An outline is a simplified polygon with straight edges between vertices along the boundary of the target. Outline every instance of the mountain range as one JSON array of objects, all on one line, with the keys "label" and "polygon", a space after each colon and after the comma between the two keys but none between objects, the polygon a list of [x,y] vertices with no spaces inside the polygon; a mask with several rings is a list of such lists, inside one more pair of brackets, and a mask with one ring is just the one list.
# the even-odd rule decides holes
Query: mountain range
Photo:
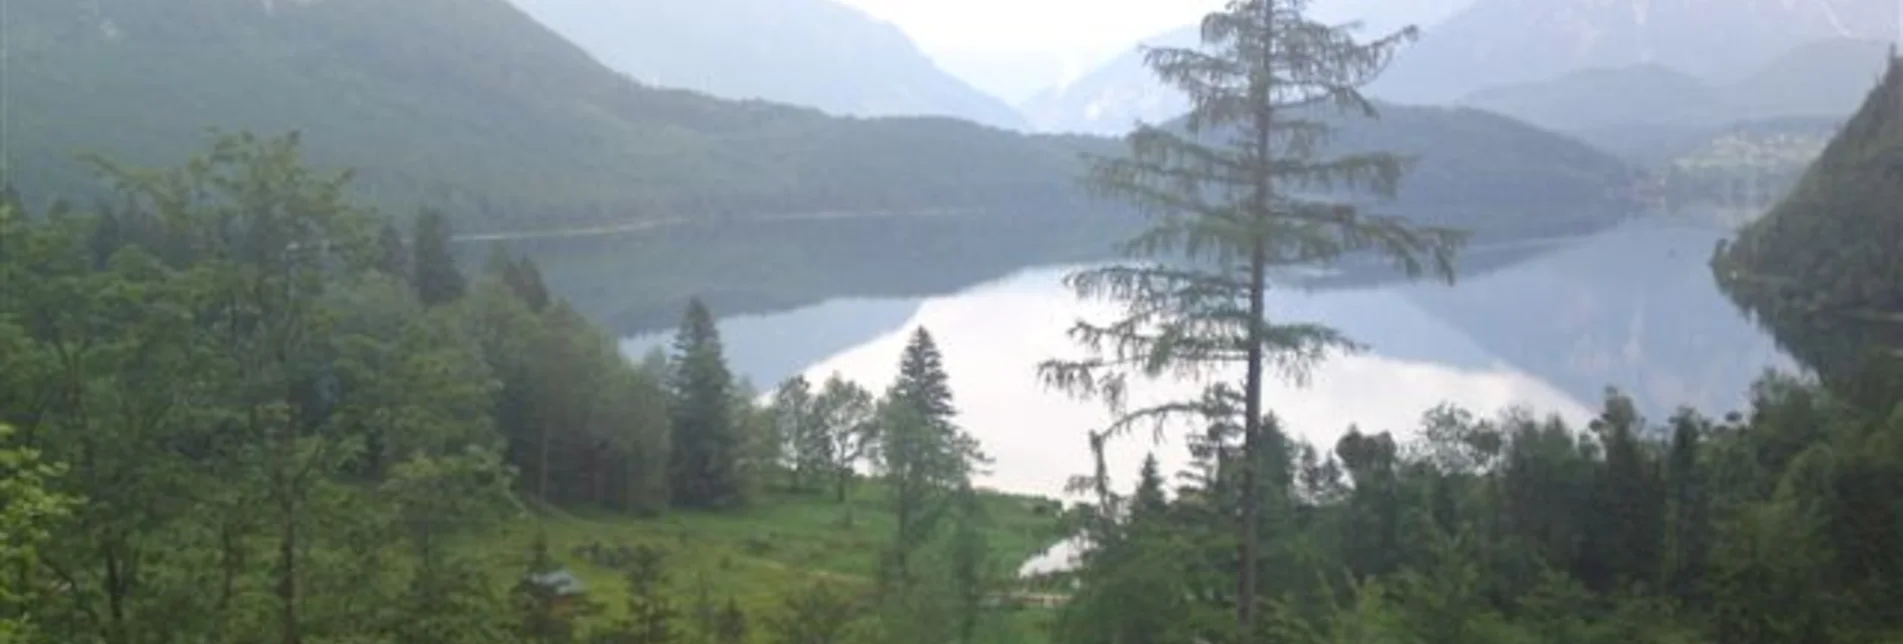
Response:
[{"label": "mountain range", "polygon": [[503,0],[7,0],[8,19],[1,26],[7,50],[5,172],[29,197],[98,195],[98,183],[74,155],[93,151],[130,165],[174,164],[205,147],[207,127],[305,133],[307,157],[321,166],[355,168],[359,193],[403,215],[426,203],[452,213],[464,231],[491,231],[692,217],[735,217],[806,212],[889,212],[1000,207],[1071,213],[1079,150],[1100,149],[1105,142],[1063,137],[1029,137],[944,117],[852,119],[830,117],[814,109],[759,101],[733,101],[637,82],[613,71]]},{"label": "mountain range", "polygon": [[940,69],[897,27],[831,0],[511,0],[515,5],[612,68],[649,84],[700,91],[724,98],[765,100],[814,107],[831,114],[857,116],[951,116],[1003,128],[1023,128],[1024,122],[1012,107]]},{"label": "mountain range", "polygon": [[1781,117],[1847,118],[1884,68],[1889,42],[1852,39],[1829,39],[1806,43],[1729,82],[1713,82],[1658,64],[1579,70],[1548,80],[1487,88],[1462,97],[1458,103],[1494,111],[1563,132],[1575,134],[1615,127],[1704,126]]},{"label": "mountain range", "polygon": [[1899,36],[1899,5],[1891,0],[1511,0],[1479,0],[1440,24],[1427,27],[1420,42],[1408,49],[1370,90],[1379,97],[1406,102],[1447,102],[1484,87],[1540,81],[1583,69],[1658,64],[1716,84],[1734,82],[1808,42],[1839,38],[1890,41]]},{"label": "mountain range", "polygon": [[[1592,103],[1574,111],[1580,119],[1634,120],[1601,116],[1641,112],[1671,120],[1788,116],[1826,111],[1846,115],[1882,60],[1878,51],[1898,35],[1898,8],[1894,0],[1505,0],[1476,0],[1444,21],[1424,27],[1420,40],[1403,48],[1385,74],[1367,89],[1370,96],[1406,104],[1468,104],[1498,110],[1547,126],[1590,127],[1544,113],[1571,109],[1581,92],[1592,94]],[[1035,126],[1047,131],[1119,134],[1136,121],[1161,122],[1184,112],[1188,104],[1173,90],[1159,85],[1135,48],[1070,84],[1048,90],[1019,108]],[[1199,29],[1190,25],[1143,40],[1140,45],[1171,47],[1196,46]],[[1363,36],[1386,32],[1370,28]]]}]

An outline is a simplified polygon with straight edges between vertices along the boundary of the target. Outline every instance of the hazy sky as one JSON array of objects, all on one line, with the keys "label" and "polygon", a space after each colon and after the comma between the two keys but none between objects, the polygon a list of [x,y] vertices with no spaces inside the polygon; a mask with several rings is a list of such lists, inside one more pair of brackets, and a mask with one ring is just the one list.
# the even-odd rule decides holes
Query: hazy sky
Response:
[{"label": "hazy sky", "polygon": [[[944,68],[987,91],[1014,102],[1090,68],[1144,38],[1197,21],[1201,16],[1223,5],[1226,0],[838,0],[898,26]],[[1325,20],[1364,19],[1375,23],[1432,22],[1472,0],[1315,0],[1314,15]]]},{"label": "hazy sky", "polygon": [[1222,4],[1222,0],[841,0],[902,27],[927,51],[1086,52],[1118,47],[1151,34],[1190,22]]}]

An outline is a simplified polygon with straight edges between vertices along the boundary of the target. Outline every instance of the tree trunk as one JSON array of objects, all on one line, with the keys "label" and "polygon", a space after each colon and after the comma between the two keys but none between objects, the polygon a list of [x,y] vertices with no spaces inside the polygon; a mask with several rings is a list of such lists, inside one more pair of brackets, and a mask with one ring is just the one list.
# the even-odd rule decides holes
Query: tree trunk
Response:
[{"label": "tree trunk", "polygon": [[281,569],[276,592],[280,602],[280,618],[283,644],[297,644],[301,641],[297,608],[296,555],[297,543],[299,535],[295,519],[295,504],[286,489],[280,503],[280,509],[284,514],[280,528],[279,559]]},{"label": "tree trunk", "polygon": [[[1251,244],[1248,340],[1244,419],[1242,520],[1237,606],[1238,628],[1237,642],[1244,644],[1254,641],[1256,631],[1261,493],[1260,489],[1262,394],[1264,375],[1264,332],[1267,249],[1261,233],[1255,230]],[[1272,202],[1271,195],[1273,102],[1272,73],[1274,62],[1275,1],[1265,1],[1263,5],[1264,44],[1261,77],[1253,82],[1256,101],[1255,121],[1256,185],[1252,195],[1254,217],[1267,219]]]}]

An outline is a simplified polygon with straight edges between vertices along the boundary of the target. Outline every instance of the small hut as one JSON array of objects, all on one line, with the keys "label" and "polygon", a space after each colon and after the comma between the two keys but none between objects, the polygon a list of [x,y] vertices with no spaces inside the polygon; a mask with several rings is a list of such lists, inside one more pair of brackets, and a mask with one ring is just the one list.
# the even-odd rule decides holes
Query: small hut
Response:
[{"label": "small hut", "polygon": [[572,609],[577,600],[586,593],[586,584],[570,570],[563,568],[546,572],[532,573],[525,578],[526,583],[547,592],[557,611],[565,613]]}]

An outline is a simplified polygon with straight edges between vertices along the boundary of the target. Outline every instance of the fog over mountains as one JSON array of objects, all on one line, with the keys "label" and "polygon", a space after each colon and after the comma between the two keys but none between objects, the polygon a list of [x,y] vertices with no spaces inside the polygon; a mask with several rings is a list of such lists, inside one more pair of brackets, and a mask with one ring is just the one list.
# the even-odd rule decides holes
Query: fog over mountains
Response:
[{"label": "fog over mountains", "polygon": [[[1702,94],[1714,87],[1765,90],[1760,77],[1766,74],[1787,77],[1821,74],[1818,84],[1866,88],[1882,59],[1878,53],[1866,64],[1848,66],[1827,64],[1872,49],[1855,43],[1893,43],[1900,28],[1897,0],[1477,0],[1413,5],[1415,14],[1402,16],[1368,7],[1349,6],[1318,18],[1334,22],[1360,14],[1387,17],[1370,23],[1367,35],[1381,34],[1404,22],[1423,25],[1422,39],[1409,46],[1368,93],[1376,97],[1404,103],[1453,104],[1484,90],[1544,83],[1590,70],[1634,69],[1610,75],[1624,82],[1649,82],[1629,77],[1646,75],[1684,79]],[[1049,130],[1112,134],[1124,131],[1135,121],[1159,122],[1182,112],[1188,107],[1177,93],[1160,86],[1142,63],[1134,43],[1130,51],[1070,84],[1048,90],[1019,108],[1036,127]],[[1198,42],[1195,25],[1163,32],[1140,43],[1153,46],[1190,46]],[[1821,99],[1797,98],[1808,112],[1821,100],[1840,114],[1855,108],[1836,90]],[[1762,95],[1755,100],[1769,104],[1780,99]],[[1830,41],[1852,42],[1847,46],[1818,45]]]},{"label": "fog over mountains", "polygon": [[730,99],[761,99],[818,108],[831,114],[853,116],[931,115],[956,117],[998,127],[1019,128],[1024,123],[1010,106],[940,69],[898,27],[831,0],[511,0],[518,8],[581,47],[604,64],[647,84],[695,90]]}]

